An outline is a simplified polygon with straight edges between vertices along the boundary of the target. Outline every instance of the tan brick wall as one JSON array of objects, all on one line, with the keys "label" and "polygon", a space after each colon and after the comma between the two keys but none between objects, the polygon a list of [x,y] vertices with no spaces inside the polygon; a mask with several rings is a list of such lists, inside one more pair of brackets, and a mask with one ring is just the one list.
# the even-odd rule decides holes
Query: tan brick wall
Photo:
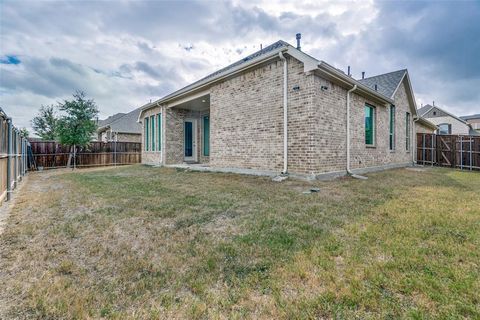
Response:
[{"label": "tan brick wall", "polygon": [[[401,84],[394,98],[396,110],[395,121],[395,151],[389,151],[389,107],[374,103],[357,94],[353,94],[353,102],[351,108],[351,168],[362,168],[380,166],[390,164],[399,164],[413,161],[411,151],[413,147],[413,118],[407,96],[405,85]],[[375,143],[374,147],[369,147],[365,145],[365,137],[364,108],[366,103],[375,107]],[[408,151],[406,149],[406,112],[410,113],[410,147]]]},{"label": "tan brick wall", "polygon": [[[277,60],[249,72],[223,82],[211,88],[210,105],[211,139],[210,165],[220,167],[235,167],[281,171],[283,167],[283,62]],[[290,169],[295,172],[306,172],[310,171],[312,140],[311,133],[313,92],[314,76],[304,74],[302,64],[293,58],[288,58],[288,65],[289,141],[289,161]],[[294,91],[293,86],[299,86],[300,90]]]},{"label": "tan brick wall", "polygon": [[428,120],[436,125],[445,124],[443,123],[452,125],[451,126],[451,134],[458,135],[467,135],[471,132],[469,126],[462,122],[450,116],[446,116],[444,117],[436,117],[428,118]]},{"label": "tan brick wall", "polygon": [[120,142],[135,142],[139,143],[142,141],[142,137],[141,134],[120,133],[119,133],[117,135],[117,141]]}]

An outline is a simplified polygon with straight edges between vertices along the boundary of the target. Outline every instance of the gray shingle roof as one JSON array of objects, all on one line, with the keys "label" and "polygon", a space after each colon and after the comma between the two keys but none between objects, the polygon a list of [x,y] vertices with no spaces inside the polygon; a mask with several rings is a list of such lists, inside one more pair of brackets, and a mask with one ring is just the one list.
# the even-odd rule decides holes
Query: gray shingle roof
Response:
[{"label": "gray shingle roof", "polygon": [[117,118],[113,121],[105,125],[99,127],[99,131],[103,131],[106,127],[111,128],[112,132],[125,133],[141,134],[142,130],[142,125],[137,122],[138,117],[141,111],[141,108],[138,108],[122,116]]},{"label": "gray shingle roof", "polygon": [[462,116],[458,117],[462,119],[465,120],[476,119],[480,119],[480,114],[472,114],[474,115]]},{"label": "gray shingle roof", "polygon": [[396,71],[392,72],[371,77],[363,79],[357,80],[362,84],[367,86],[374,90],[375,90],[375,85],[377,85],[377,91],[387,97],[392,98],[395,91],[402,80],[404,76],[407,71],[406,69]]},{"label": "gray shingle roof", "polygon": [[432,106],[428,104],[418,109],[417,112],[419,116],[422,116],[428,112],[432,107]]},{"label": "gray shingle roof", "polygon": [[119,113],[112,115],[103,120],[99,120],[97,124],[99,128],[107,125],[117,120],[125,115],[125,113]]}]

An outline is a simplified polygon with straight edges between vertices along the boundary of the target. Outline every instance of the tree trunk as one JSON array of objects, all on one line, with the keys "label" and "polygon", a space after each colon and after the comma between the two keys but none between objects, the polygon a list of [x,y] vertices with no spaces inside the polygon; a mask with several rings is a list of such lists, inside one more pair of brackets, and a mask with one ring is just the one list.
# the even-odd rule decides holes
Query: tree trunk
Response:
[{"label": "tree trunk", "polygon": [[69,155],[67,163],[67,168],[71,168],[72,167],[72,163],[74,150],[74,146],[71,146]]}]

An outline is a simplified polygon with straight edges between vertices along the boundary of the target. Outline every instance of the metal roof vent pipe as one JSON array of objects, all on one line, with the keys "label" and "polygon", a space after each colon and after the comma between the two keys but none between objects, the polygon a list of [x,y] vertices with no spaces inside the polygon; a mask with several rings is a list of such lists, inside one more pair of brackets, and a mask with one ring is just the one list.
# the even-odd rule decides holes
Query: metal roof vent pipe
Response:
[{"label": "metal roof vent pipe", "polygon": [[375,91],[378,91],[378,87],[376,83],[374,86]]},{"label": "metal roof vent pipe", "polygon": [[347,71],[347,75],[350,76],[351,76],[351,72],[349,71],[351,71],[351,67],[349,66],[348,65]]},{"label": "metal roof vent pipe", "polygon": [[363,71],[362,74],[362,79],[365,79],[365,71]]},{"label": "metal roof vent pipe", "polygon": [[297,45],[297,49],[300,50],[301,50],[300,39],[301,41],[301,33],[297,33],[296,35]]}]

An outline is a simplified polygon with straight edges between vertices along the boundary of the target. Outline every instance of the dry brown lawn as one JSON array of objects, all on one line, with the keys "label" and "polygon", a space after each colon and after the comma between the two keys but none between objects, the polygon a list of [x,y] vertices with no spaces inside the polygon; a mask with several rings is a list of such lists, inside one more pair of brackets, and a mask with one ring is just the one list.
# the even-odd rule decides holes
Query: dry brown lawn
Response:
[{"label": "dry brown lawn", "polygon": [[[202,173],[171,169],[132,166],[105,169],[33,173],[17,198],[0,239],[0,319],[202,319],[282,318],[287,319],[372,318],[440,318],[447,319],[480,318],[480,174],[439,169],[416,171],[401,169],[372,174],[364,181],[347,178],[334,181],[309,183],[289,180],[283,183],[275,183],[266,178],[214,173]],[[321,192],[308,194],[302,192],[314,186]]]}]

